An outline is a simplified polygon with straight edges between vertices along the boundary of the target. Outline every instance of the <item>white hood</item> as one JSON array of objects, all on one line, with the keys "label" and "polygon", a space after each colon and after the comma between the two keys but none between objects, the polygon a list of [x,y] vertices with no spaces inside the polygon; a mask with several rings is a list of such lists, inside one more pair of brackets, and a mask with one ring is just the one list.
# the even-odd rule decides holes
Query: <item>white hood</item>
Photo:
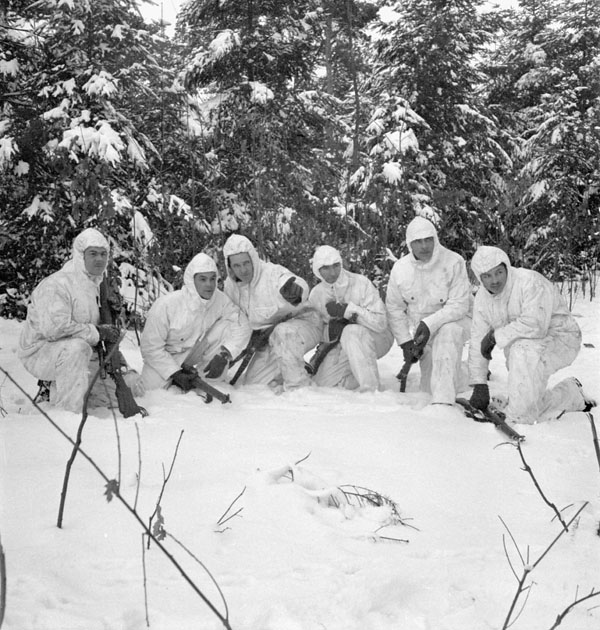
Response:
[{"label": "white hood", "polygon": [[324,280],[319,271],[322,266],[329,266],[337,263],[341,264],[343,269],[343,263],[341,255],[337,249],[327,245],[324,245],[317,248],[313,256],[312,263],[312,268],[314,275],[322,281]]},{"label": "white hood", "polygon": [[495,267],[503,263],[506,265],[507,271],[510,271],[511,267],[510,261],[506,253],[498,247],[490,246],[480,246],[475,252],[471,261],[471,269],[479,281],[481,276]]}]

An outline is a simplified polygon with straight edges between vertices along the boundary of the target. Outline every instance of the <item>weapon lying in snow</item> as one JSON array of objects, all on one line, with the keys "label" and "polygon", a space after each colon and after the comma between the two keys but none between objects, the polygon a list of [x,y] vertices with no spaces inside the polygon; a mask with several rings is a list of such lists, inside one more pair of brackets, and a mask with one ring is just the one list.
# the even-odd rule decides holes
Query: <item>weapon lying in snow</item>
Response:
[{"label": "weapon lying in snow", "polygon": [[466,416],[478,422],[488,422],[492,423],[506,435],[511,439],[517,441],[524,441],[525,437],[519,433],[506,422],[504,414],[500,411],[488,406],[487,410],[481,410],[473,407],[467,399],[461,398],[457,398],[456,403],[463,407]]}]

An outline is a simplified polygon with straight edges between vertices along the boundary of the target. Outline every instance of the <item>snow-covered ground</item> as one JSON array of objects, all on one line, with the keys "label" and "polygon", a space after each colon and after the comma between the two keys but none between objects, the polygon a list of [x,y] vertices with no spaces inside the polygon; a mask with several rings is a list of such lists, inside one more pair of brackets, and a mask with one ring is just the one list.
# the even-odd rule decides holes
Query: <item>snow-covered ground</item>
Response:
[{"label": "snow-covered ground", "polygon": [[[401,364],[401,351],[396,347],[379,362],[386,391],[370,394],[312,388],[277,396],[265,387],[229,388],[233,404],[204,404],[198,396],[156,391],[139,400],[150,412],[149,418],[114,419],[108,410],[93,410],[83,431],[83,448],[111,480],[120,478],[122,494],[146,523],[154,510],[180,439],[173,469],[160,501],[167,548],[223,616],[226,608],[211,580],[190,553],[205,564],[223,592],[233,630],[478,630],[502,628],[518,585],[508,560],[519,578],[525,562],[531,567],[561,531],[561,526],[524,469],[518,452],[495,427],[466,419],[457,409],[426,407],[427,399],[417,392],[418,366],[410,374],[407,394],[400,394],[394,376]],[[141,526],[116,498],[107,503],[104,480],[80,454],[71,471],[62,530],[56,526],[62,483],[71,445],[6,377],[0,373],[0,538],[6,556],[7,598],[3,630],[141,630],[146,627],[145,590],[150,627],[159,630],[210,630],[224,626],[156,546],[144,550]],[[529,598],[519,597],[515,630],[549,630],[565,607],[600,586],[600,474],[589,417],[573,412],[552,423],[516,427],[527,436],[522,451],[548,499],[562,509],[566,522],[588,501],[579,517],[529,575]],[[574,307],[586,343],[575,363],[553,379],[577,375],[590,395],[600,400],[600,302],[580,299]],[[15,352],[20,323],[0,319],[0,364],[29,394],[35,394],[36,382],[20,365]],[[562,621],[561,630],[599,630],[600,596],[578,604]],[[337,488],[346,484],[369,488],[396,502],[403,524],[395,524],[391,506],[362,506],[352,495],[348,504]],[[41,405],[68,435],[75,437],[80,417]],[[500,356],[492,360],[492,391],[502,391],[507,375]],[[123,352],[139,368],[139,350],[129,339]]]}]

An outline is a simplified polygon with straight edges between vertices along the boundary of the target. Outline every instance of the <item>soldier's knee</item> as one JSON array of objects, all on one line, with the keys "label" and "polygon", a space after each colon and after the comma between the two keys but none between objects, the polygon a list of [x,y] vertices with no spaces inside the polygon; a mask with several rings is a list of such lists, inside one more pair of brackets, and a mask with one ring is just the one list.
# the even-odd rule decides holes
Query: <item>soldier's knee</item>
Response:
[{"label": "soldier's knee", "polygon": [[92,356],[93,351],[91,346],[84,340],[77,338],[70,339],[67,339],[62,342],[63,346],[59,355],[58,364],[68,364],[79,367],[82,366],[87,366]]}]

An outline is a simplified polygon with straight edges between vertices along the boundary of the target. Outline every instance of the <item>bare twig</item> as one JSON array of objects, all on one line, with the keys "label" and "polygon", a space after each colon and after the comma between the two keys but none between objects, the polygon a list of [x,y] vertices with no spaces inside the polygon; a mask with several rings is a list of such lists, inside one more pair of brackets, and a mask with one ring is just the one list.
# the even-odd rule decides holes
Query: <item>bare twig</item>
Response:
[{"label": "bare twig", "polygon": [[146,563],[146,559],[145,552],[146,554],[145,543],[145,533],[142,533],[141,537],[142,549],[142,559],[143,581],[144,599],[145,615],[146,625],[149,629],[150,625],[148,605],[147,580]]},{"label": "bare twig", "polygon": [[600,469],[600,448],[597,431],[593,414],[589,412],[585,415],[587,415],[590,421],[591,428],[593,437],[594,447],[599,467]]},{"label": "bare twig", "polygon": [[[527,555],[527,562],[525,562],[516,542],[510,530],[504,521],[499,517],[504,526],[507,530],[520,556],[523,567],[523,571],[521,576],[518,580],[518,586],[501,630],[507,630],[516,620],[524,608],[524,604],[515,619],[512,619],[515,607],[522,593],[531,588],[524,586],[526,580],[529,575],[540,563],[553,547],[559,539],[568,529],[582,511],[588,504],[587,500],[577,511],[567,524],[542,553],[535,562],[529,563],[529,552]],[[511,565],[511,570],[515,573],[513,569]]]},{"label": "bare twig", "polygon": [[227,603],[223,593],[219,585],[210,571],[204,563],[181,542],[171,534],[169,532],[167,535],[195,560],[199,564],[209,577],[213,583],[217,590],[220,596],[224,606],[225,611],[224,615],[227,620],[229,617],[229,611]]},{"label": "bare twig", "polygon": [[533,568],[535,568],[542,560],[552,548],[562,535],[571,525],[579,515],[587,506],[590,503],[586,500],[583,505],[579,509],[567,524],[567,528],[562,530],[555,538],[547,548],[538,559],[534,562]]},{"label": "bare twig", "polygon": [[[169,470],[165,476],[164,471],[164,464],[163,467],[163,483],[156,504],[154,511],[149,519],[149,523],[148,528],[151,529],[153,520],[156,515],[160,512],[160,504],[167,484],[169,480],[173,470],[177,455],[179,447],[184,431],[182,430],[179,436]],[[148,549],[150,544],[150,538],[148,541]]]},{"label": "bare twig", "polygon": [[0,538],[0,629],[2,625],[4,618],[6,606],[7,585],[6,574],[6,564],[4,552]]},{"label": "bare twig", "polygon": [[592,588],[591,592],[587,595],[575,600],[568,606],[558,615],[555,622],[549,630],[555,630],[562,622],[567,615],[571,612],[574,607],[583,602],[599,595],[600,595],[600,591],[596,591]]},{"label": "bare twig", "polygon": [[122,456],[120,435],[116,415],[113,408],[111,406],[111,412],[113,417],[113,421],[115,429],[117,444],[118,466],[117,481],[120,488],[121,485],[122,461]]},{"label": "bare twig", "polygon": [[[140,516],[120,493],[119,489],[115,489],[113,496],[119,500],[123,506],[137,522],[148,537],[152,539],[154,543],[173,565],[182,577],[222,623],[226,630],[232,630],[228,620],[224,617],[214,605],[204,594],[187,573],[175,558],[166,548],[158,538],[153,535],[151,530],[146,525]],[[11,382],[25,395],[32,404],[40,413],[62,436],[66,440],[75,448],[76,446],[78,452],[108,485],[112,482],[91,456],[88,455],[38,404],[34,402],[30,395],[27,392],[5,369],[0,366],[0,372],[6,374]]]},{"label": "bare twig", "polygon": [[133,507],[137,510],[137,503],[138,501],[141,482],[142,461],[141,454],[141,442],[138,424],[136,421],[135,425],[138,450],[138,469],[136,485],[136,489],[134,503]]},{"label": "bare twig", "polygon": [[298,465],[304,461],[305,461],[310,457],[311,453],[310,451],[308,454],[296,462],[295,461],[295,465]]},{"label": "bare twig", "polygon": [[243,507],[239,509],[234,513],[227,518],[225,518],[232,508],[234,504],[238,501],[245,492],[247,486],[244,486],[243,490],[238,494],[228,507],[221,517],[217,520],[217,525],[222,525],[229,520],[234,517],[242,511]]},{"label": "bare twig", "polygon": [[526,461],[519,441],[517,441],[515,445],[518,451],[522,461],[524,467],[523,470],[527,472],[530,476],[534,484],[540,495],[546,504],[552,509],[566,532],[567,530],[567,526],[558,509],[556,505],[548,500],[541,488],[531,468]]},{"label": "bare twig", "polygon": [[[88,415],[87,407],[90,395],[93,387],[100,374],[100,367],[91,379],[85,394],[83,403],[82,416],[78,428],[75,442],[69,439],[73,444],[73,448],[69,459],[66,465],[59,506],[59,510],[57,520],[57,527],[62,528],[67,493],[71,469],[77,454],[80,449],[83,431]],[[111,348],[106,357],[107,362],[117,349],[119,344],[117,343]],[[6,371],[4,372],[22,392],[23,390]],[[41,411],[39,407],[26,392],[24,392],[37,409]]]}]

